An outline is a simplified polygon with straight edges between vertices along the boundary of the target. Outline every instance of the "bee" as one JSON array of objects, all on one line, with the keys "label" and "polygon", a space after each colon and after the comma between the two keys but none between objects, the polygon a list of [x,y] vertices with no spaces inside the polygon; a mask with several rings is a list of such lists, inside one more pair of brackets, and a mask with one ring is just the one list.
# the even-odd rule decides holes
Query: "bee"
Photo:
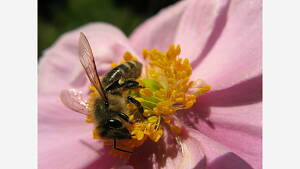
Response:
[{"label": "bee", "polygon": [[[126,113],[126,105],[130,102],[134,104],[137,108],[138,112],[142,114],[144,110],[140,102],[127,94],[130,90],[143,87],[135,80],[141,76],[142,68],[142,64],[137,61],[132,61],[126,62],[114,68],[106,74],[100,79],[96,67],[92,50],[86,36],[82,33],[80,33],[79,44],[79,59],[85,71],[87,76],[91,83],[96,89],[99,95],[95,100],[93,107],[94,112],[92,112],[95,120],[95,126],[101,137],[107,139],[113,139],[113,148],[122,152],[133,153],[129,151],[118,148],[116,141],[122,139],[131,139],[132,136],[127,127],[131,123],[127,114]],[[82,94],[74,89],[70,89],[62,92],[61,97],[62,102],[70,108],[80,113],[87,114],[88,105]]]}]

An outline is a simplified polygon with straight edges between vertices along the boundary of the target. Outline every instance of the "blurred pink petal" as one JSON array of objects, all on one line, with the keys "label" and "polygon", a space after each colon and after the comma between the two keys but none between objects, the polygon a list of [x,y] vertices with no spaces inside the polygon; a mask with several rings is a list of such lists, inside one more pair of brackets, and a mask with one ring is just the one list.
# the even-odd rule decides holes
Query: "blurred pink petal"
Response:
[{"label": "blurred pink petal", "polygon": [[177,27],[180,21],[181,17],[189,4],[191,4],[192,0],[187,0],[185,1],[181,1],[174,5],[168,7],[162,10],[156,15],[148,20],[140,26],[136,28],[130,37],[130,41],[136,52],[140,54],[144,48],[151,49],[155,48],[161,51],[165,51],[169,48],[170,44],[174,42],[175,35],[177,31]]},{"label": "blurred pink petal", "polygon": [[[116,28],[110,25],[96,23],[98,24],[90,24],[64,35],[49,49],[48,49],[40,62],[39,69],[39,150],[39,168],[84,168],[90,166],[86,168],[99,168],[99,160],[101,161],[100,166],[106,168],[114,166],[121,159],[115,159],[106,152],[99,154],[98,150],[103,150],[103,145],[92,139],[92,132],[93,125],[89,125],[85,123],[85,116],[73,112],[68,109],[62,103],[58,96],[62,90],[73,86],[86,88],[87,82],[84,72],[78,58],[78,50],[77,46],[78,42],[79,32],[83,32],[88,36],[94,52],[96,63],[102,71],[107,71],[111,66],[111,61],[117,61],[117,57],[122,55],[125,50],[131,50],[128,44],[127,38]],[[104,162],[100,159],[105,159]]]},{"label": "blurred pink petal", "polygon": [[105,169],[113,166],[119,163],[122,163],[122,160],[111,157],[108,153],[103,150],[103,144],[92,139],[92,125],[87,125],[84,121],[86,117],[78,113],[77,114],[65,107],[56,96],[45,96],[39,98],[39,105],[38,109],[39,113],[39,125],[38,134],[39,144],[38,155],[39,159],[38,166],[41,169],[51,169],[55,168],[64,169],[74,169],[87,168],[92,169],[93,164],[100,160],[102,165],[98,165],[95,169]]},{"label": "blurred pink petal", "polygon": [[39,66],[39,93],[55,93],[59,94],[61,90],[73,87],[86,87],[87,79],[78,58],[78,42],[79,32],[84,32],[88,38],[94,53],[95,61],[98,68],[103,72],[108,71],[111,67],[111,63],[120,59],[124,52],[128,50],[133,52],[135,54],[131,49],[128,41],[125,35],[118,29],[111,25],[103,23],[94,23],[82,27],[76,30],[67,33],[60,37],[52,47],[45,51],[43,56],[40,61]]}]

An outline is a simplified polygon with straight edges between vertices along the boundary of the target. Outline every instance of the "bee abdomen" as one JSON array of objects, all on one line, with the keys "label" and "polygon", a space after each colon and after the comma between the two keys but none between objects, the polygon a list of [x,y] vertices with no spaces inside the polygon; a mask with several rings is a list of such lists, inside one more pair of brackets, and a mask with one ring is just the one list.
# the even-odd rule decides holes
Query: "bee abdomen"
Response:
[{"label": "bee abdomen", "polygon": [[104,76],[103,81],[104,85],[107,85],[112,83],[116,81],[116,80],[123,79],[134,79],[138,78],[141,74],[142,69],[142,65],[140,62],[136,61],[128,61],[130,62],[126,62],[114,68]]}]

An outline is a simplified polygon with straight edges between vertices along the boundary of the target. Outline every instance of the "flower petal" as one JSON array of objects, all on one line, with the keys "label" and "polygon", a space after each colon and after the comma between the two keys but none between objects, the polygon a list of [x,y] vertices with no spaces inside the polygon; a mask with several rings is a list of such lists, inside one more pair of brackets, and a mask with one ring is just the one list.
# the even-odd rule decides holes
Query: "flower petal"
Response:
[{"label": "flower petal", "polygon": [[203,56],[199,56],[193,63],[194,71],[191,79],[197,79],[200,77],[213,87],[214,90],[218,90],[226,88],[245,80],[253,78],[261,74],[262,54],[262,40],[261,36],[262,34],[261,11],[261,0],[244,1],[234,0],[230,4],[226,16],[223,30],[222,28],[222,33],[216,38],[214,43],[210,46],[208,51]]},{"label": "flower petal", "polygon": [[197,146],[199,150],[200,151],[205,155],[206,164],[207,163],[211,161],[217,157],[224,154],[224,153],[228,152],[228,150],[227,148],[202,134],[198,131],[191,128],[186,128],[187,132],[188,131],[189,138],[197,140],[198,143]]},{"label": "flower petal", "polygon": [[57,96],[45,96],[39,98],[39,106],[38,110],[39,112],[38,147],[38,167],[44,169],[51,169],[55,168],[64,169],[75,169],[86,168],[93,169],[91,168],[104,169],[109,168],[119,163],[124,163],[120,160],[112,157],[103,149],[103,144],[92,139],[92,125],[87,125],[85,121],[85,117],[79,113],[77,114],[68,109],[62,104]]},{"label": "flower petal", "polygon": [[217,158],[210,163],[207,167],[207,169],[251,169],[253,168],[239,157],[233,153],[229,152],[231,153],[227,153]]},{"label": "flower petal", "polygon": [[180,112],[180,118],[189,125],[192,126],[208,137],[214,140],[227,147],[230,151],[235,153],[245,160],[252,166],[257,169],[261,169],[262,145],[261,116],[262,106],[261,102],[248,105],[224,107],[220,107],[210,106],[203,104],[202,105],[200,100],[190,111]]},{"label": "flower petal", "polygon": [[210,1],[202,0],[196,0],[191,5],[186,8],[184,13],[179,24],[175,39],[175,44],[180,44],[182,49],[181,55],[190,59],[191,63],[197,59],[198,60],[204,57],[206,51],[209,50],[220,35],[226,21],[226,15],[228,8],[229,4],[229,0],[208,0]]},{"label": "flower petal", "polygon": [[156,15],[148,20],[136,29],[134,31],[130,37],[130,41],[136,52],[140,54],[144,48],[151,50],[151,49],[155,48],[161,51],[166,51],[169,47],[174,41],[174,38],[177,30],[177,26],[179,22],[182,15],[186,8],[193,0],[188,0],[186,1],[181,1],[173,5],[162,10]]},{"label": "flower petal", "polygon": [[55,93],[58,95],[61,90],[68,88],[74,87],[78,88],[86,85],[87,81],[84,71],[79,61],[78,54],[78,49],[79,33],[81,32],[85,33],[89,41],[94,54],[97,69],[102,71],[102,73],[108,71],[111,67],[111,62],[119,60],[126,50],[133,52],[129,46],[128,38],[117,28],[108,24],[100,23],[92,23],[94,24],[89,24],[78,29],[67,33],[60,37],[54,45],[47,50],[45,52],[39,63],[39,93]]},{"label": "flower petal", "polygon": [[204,155],[199,146],[199,142],[196,138],[192,137],[188,137],[178,142],[174,136],[166,133],[168,132],[165,129],[164,136],[156,143],[148,140],[145,144],[140,147],[136,149],[136,155],[133,155],[130,159],[129,164],[136,168],[151,169],[191,169],[196,168],[200,166],[204,166],[205,159]]},{"label": "flower petal", "polygon": [[212,91],[204,95],[199,97],[201,104],[210,105],[208,106],[226,107],[233,106],[246,105],[255,103],[263,101],[262,100],[262,75],[260,75],[253,78],[249,79],[225,89]]},{"label": "flower petal", "polygon": [[225,89],[211,92],[199,97],[197,102],[192,109],[180,112],[179,115],[181,119],[191,126],[195,127],[204,134],[211,138],[228,147],[233,152],[240,156],[250,164],[257,169],[261,168],[262,136],[261,130],[262,122],[262,75],[259,76]]},{"label": "flower petal", "polygon": [[[221,157],[221,160],[224,156],[228,156],[228,154],[230,154],[234,157],[237,157],[235,158],[231,158],[232,161],[229,161],[234,164],[239,164],[241,163],[245,165],[243,166],[247,166],[249,167],[244,169],[253,169],[246,163],[246,162],[237,156],[233,153],[225,146],[200,133],[199,131],[189,128],[187,128],[188,134],[189,132],[189,137],[193,138],[199,141],[197,146],[201,148],[201,150],[205,155],[206,163],[206,167],[209,166],[216,166],[211,164],[215,164],[215,161],[218,161]],[[231,168],[234,169],[242,169],[244,168]],[[199,167],[201,166],[197,167],[195,168],[201,168]],[[239,165],[242,166],[244,165]]]}]

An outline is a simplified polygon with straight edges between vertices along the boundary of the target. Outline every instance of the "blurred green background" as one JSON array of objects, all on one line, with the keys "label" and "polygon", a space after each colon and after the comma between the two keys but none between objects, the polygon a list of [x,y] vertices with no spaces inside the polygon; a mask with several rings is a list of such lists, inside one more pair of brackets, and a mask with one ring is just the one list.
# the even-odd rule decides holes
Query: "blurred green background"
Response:
[{"label": "blurred green background", "polygon": [[130,35],[134,28],[141,24],[145,20],[155,14],[161,9],[169,5],[174,3],[179,0],[48,0],[44,1],[38,0],[38,56],[40,57],[44,49],[48,48],[59,36],[65,32],[69,31],[89,22],[101,21],[113,24],[122,30],[126,35]]}]

